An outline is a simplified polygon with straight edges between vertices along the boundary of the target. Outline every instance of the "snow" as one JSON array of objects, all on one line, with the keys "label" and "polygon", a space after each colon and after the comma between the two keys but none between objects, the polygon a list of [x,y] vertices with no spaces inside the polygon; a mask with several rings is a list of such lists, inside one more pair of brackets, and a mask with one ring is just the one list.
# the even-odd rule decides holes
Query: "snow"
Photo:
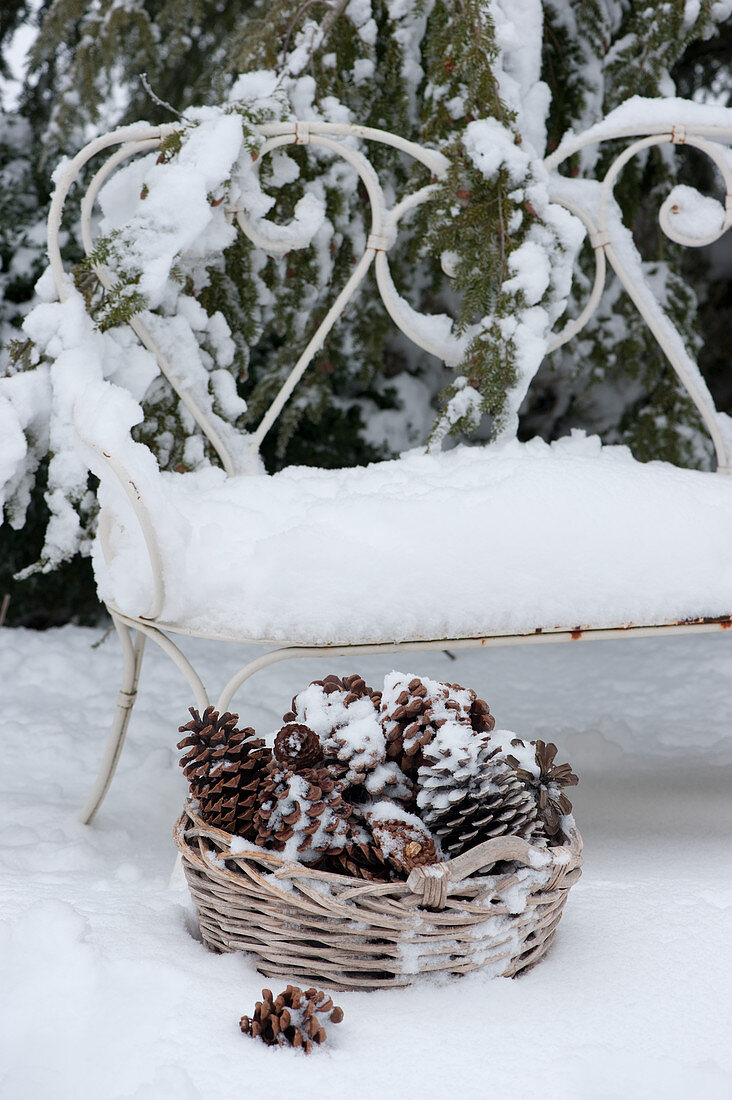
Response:
[{"label": "snow", "polygon": [[633,96],[622,103],[599,122],[577,135],[571,131],[567,133],[549,159],[551,164],[558,165],[581,146],[618,137],[670,132],[676,126],[685,127],[691,130],[702,130],[707,127],[716,128],[708,133],[729,139],[732,128],[732,108],[714,103],[696,103],[690,100],[669,96],[658,98]]},{"label": "snow", "polygon": [[[313,1056],[264,1048],[241,1034],[237,1023],[268,986],[277,991],[287,983],[261,977],[244,955],[216,956],[202,948],[186,888],[174,867],[172,831],[185,791],[174,747],[191,698],[176,668],[151,645],[119,773],[93,828],[83,827],[73,816],[91,788],[115,698],[122,661],[114,638],[93,630],[68,627],[43,633],[0,629],[4,716],[2,792],[5,825],[0,842],[0,1092],[8,1100],[236,1100],[243,1095],[297,1095],[307,1100],[352,1096],[361,1100],[440,1100],[457,1092],[467,1100],[484,1100],[488,1081],[491,1095],[527,1100],[645,1099],[649,1097],[727,1099],[732,1075],[732,952],[729,935],[732,870],[732,743],[729,737],[732,641],[728,634],[460,653],[454,661],[441,652],[411,656],[410,667],[436,680],[463,683],[488,700],[500,726],[556,742],[582,778],[571,798],[585,842],[584,877],[572,888],[555,943],[538,967],[514,981],[479,972],[458,980],[420,979],[408,990],[336,994],[346,1017]],[[394,667],[394,656],[286,662],[262,671],[234,700],[234,709],[260,732],[276,727],[293,694],[312,678],[358,671],[374,686]],[[255,651],[184,639],[180,642],[214,691]]]},{"label": "snow", "polygon": [[[275,475],[227,477],[213,467],[183,475],[152,472],[152,462],[137,462],[139,445],[130,444],[131,477],[154,517],[167,592],[161,620],[183,622],[200,633],[304,644],[471,636],[591,625],[638,624],[729,614],[732,609],[732,481],[719,475],[679,469],[665,463],[637,463],[625,447],[602,447],[598,438],[578,432],[550,445],[540,440],[481,448],[459,447],[441,454],[408,453],[398,460],[343,471],[293,467]],[[144,613],[151,598],[150,573],[143,541],[130,507],[97,457],[91,459],[102,479],[101,498],[112,519],[108,561],[97,543],[94,566],[102,595],[128,613]]]},{"label": "snow", "polygon": [[529,159],[526,152],[516,144],[513,132],[495,118],[486,118],[470,122],[464,131],[463,142],[467,153],[479,170],[488,178],[494,177],[502,167],[516,183],[524,183]]},{"label": "snow", "polygon": [[687,238],[703,240],[720,236],[725,228],[726,215],[724,206],[717,200],[710,196],[704,196],[694,188],[684,185],[676,185],[668,195],[664,205],[668,208],[670,221],[676,233]]},{"label": "snow", "polygon": [[532,148],[535,155],[542,155],[546,140],[546,124],[551,96],[549,88],[540,78],[542,59],[543,23],[543,7],[540,0],[491,0],[490,9],[496,35],[496,42],[501,52],[501,64],[495,67],[501,97],[516,113],[519,132]]}]

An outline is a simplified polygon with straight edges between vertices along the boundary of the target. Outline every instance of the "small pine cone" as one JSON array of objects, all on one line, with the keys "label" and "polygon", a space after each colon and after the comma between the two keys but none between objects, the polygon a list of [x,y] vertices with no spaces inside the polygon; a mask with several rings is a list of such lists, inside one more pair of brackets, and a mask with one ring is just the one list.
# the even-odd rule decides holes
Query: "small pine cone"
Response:
[{"label": "small pine cone", "polygon": [[307,1053],[311,1052],[314,1044],[321,1044],[327,1037],[320,1018],[327,1018],[333,1023],[340,1023],[344,1016],[342,1009],[334,1005],[329,995],[313,988],[303,991],[297,987],[289,986],[275,998],[269,989],[262,989],[262,1001],[257,1001],[252,1018],[244,1015],[239,1022],[241,1031],[271,1046],[286,1045],[302,1049]]},{"label": "small pine cone", "polygon": [[416,771],[422,760],[422,751],[434,735],[434,718],[432,707],[433,698],[426,684],[420,678],[392,674],[386,678],[381,707],[381,718],[387,742],[387,758],[397,763],[405,775]]},{"label": "small pine cone", "polygon": [[260,785],[265,780],[272,753],[252,728],[236,729],[237,715],[228,713],[220,715],[211,707],[207,707],[202,716],[193,708],[189,708],[193,719],[179,730],[187,734],[178,745],[178,749],[189,749],[179,762],[189,782],[191,796],[198,800],[200,817],[209,825],[252,841],[255,836],[253,821]]},{"label": "small pine cone", "polygon": [[342,850],[347,840],[351,807],[342,797],[342,784],[334,780],[325,766],[295,772],[275,760],[269,765],[268,774],[259,791],[259,804],[254,814],[255,843],[282,853],[288,847],[292,858],[312,864],[325,853],[336,853]]},{"label": "small pine cone", "polygon": [[476,745],[468,743],[456,751],[444,749],[427,759],[419,771],[417,802],[421,816],[439,842],[446,858],[452,858],[484,841],[500,836],[518,836],[528,840],[533,839],[537,828],[537,810],[535,800],[513,770],[499,754],[499,750],[486,739]]},{"label": "small pine cone", "polygon": [[388,865],[400,877],[407,877],[410,871],[416,867],[435,863],[438,859],[434,840],[424,822],[413,814],[407,814],[397,817],[388,817],[390,810],[397,810],[396,806],[391,807],[385,802],[378,805],[366,815],[372,834],[374,844],[385,858]]},{"label": "small pine cone", "polygon": [[288,723],[280,730],[275,739],[274,746],[274,757],[293,771],[298,772],[318,766],[323,760],[323,750],[317,734],[306,726],[298,723]]},{"label": "small pine cone", "polygon": [[516,737],[510,744],[516,751],[505,758],[525,787],[534,795],[543,832],[550,841],[560,840],[562,817],[572,813],[572,804],[562,788],[577,785],[579,781],[568,763],[558,765],[554,763],[558,751],[556,745],[539,740],[528,742]]}]

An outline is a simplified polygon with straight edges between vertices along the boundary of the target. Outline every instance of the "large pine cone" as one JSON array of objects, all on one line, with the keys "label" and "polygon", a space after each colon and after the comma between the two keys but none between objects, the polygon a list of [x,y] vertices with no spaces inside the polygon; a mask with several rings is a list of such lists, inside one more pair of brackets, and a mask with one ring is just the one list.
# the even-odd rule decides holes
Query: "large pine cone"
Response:
[{"label": "large pine cone", "polygon": [[351,807],[342,797],[342,784],[332,778],[327,768],[319,767],[294,771],[275,759],[270,764],[267,777],[259,788],[259,804],[254,813],[255,844],[280,852],[287,850],[290,858],[310,863],[317,861],[325,853],[341,852],[347,840]]},{"label": "large pine cone", "polygon": [[413,777],[423,762],[426,748],[432,741],[436,732],[449,722],[458,724],[477,734],[488,732],[494,728],[494,720],[485,701],[478,698],[473,689],[464,689],[460,685],[443,683],[399,673],[393,673],[386,678],[381,707],[381,718],[387,740],[387,758],[396,762],[405,774]]},{"label": "large pine cone", "polygon": [[313,988],[303,991],[289,984],[286,989],[275,998],[269,989],[262,989],[262,1002],[256,1002],[253,1017],[243,1016],[240,1021],[241,1031],[255,1038],[259,1038],[268,1045],[286,1045],[304,1049],[305,1053],[310,1053],[314,1043],[321,1044],[327,1037],[319,1017],[327,1017],[333,1024],[343,1020],[343,1012],[326,993]]},{"label": "large pine cone", "polygon": [[500,757],[499,750],[485,737],[472,744],[467,743],[461,748],[441,748],[435,741],[418,774],[417,804],[421,816],[439,842],[446,858],[451,858],[493,837],[513,835],[532,840],[537,829],[537,811],[535,799],[510,765]]},{"label": "large pine cone", "polygon": [[251,727],[241,730],[236,727],[238,716],[227,712],[221,715],[210,705],[201,716],[195,708],[190,708],[192,720],[178,730],[187,734],[178,744],[178,748],[188,750],[179,762],[188,780],[191,796],[199,802],[199,815],[208,825],[254,841],[255,834],[253,820],[258,801],[259,787],[266,777],[272,753]]},{"label": "large pine cone", "polygon": [[542,830],[550,841],[556,840],[561,832],[561,818],[571,813],[573,806],[562,788],[577,785],[579,781],[568,763],[558,765],[554,763],[557,752],[556,745],[539,740],[528,742],[516,737],[510,742],[515,752],[506,756],[507,763],[515,769],[517,776],[535,799]]}]

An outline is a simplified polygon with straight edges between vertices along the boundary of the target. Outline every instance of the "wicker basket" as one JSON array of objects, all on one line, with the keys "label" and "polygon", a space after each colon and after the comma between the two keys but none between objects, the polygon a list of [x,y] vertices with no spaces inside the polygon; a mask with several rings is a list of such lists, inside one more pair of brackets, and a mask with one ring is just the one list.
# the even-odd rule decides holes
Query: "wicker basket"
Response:
[{"label": "wicker basket", "polygon": [[[344,990],[407,986],[416,974],[437,971],[460,975],[484,966],[494,975],[512,976],[540,960],[554,936],[570,887],[580,876],[582,841],[571,819],[562,846],[542,849],[516,837],[496,838],[444,863],[412,871],[406,882],[368,882],[291,863],[272,852],[237,841],[231,852],[232,835],[204,824],[188,802],[174,830],[206,947],[219,953],[240,950],[256,955],[258,970],[267,976]],[[480,873],[484,869],[507,860],[519,862],[519,870],[501,874]]]}]

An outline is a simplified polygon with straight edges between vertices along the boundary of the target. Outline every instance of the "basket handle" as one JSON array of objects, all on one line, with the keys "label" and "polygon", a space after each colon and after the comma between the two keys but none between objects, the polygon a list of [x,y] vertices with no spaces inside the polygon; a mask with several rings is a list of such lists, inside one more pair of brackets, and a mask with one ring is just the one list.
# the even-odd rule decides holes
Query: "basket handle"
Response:
[{"label": "basket handle", "polygon": [[407,887],[421,899],[421,906],[442,910],[446,905],[448,883],[460,881],[487,866],[503,860],[516,861],[536,869],[548,866],[553,859],[548,851],[540,850],[521,838],[511,836],[493,838],[448,861],[414,868],[407,877]]}]

